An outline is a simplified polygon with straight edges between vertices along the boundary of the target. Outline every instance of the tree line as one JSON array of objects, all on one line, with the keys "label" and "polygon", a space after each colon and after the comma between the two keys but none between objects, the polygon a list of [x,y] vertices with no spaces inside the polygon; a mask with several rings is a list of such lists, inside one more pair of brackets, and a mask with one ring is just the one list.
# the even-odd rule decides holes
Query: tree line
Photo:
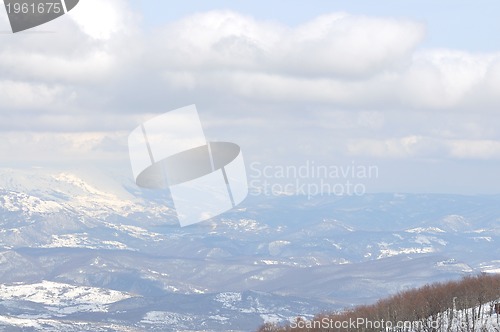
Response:
[{"label": "tree line", "polygon": [[383,299],[371,305],[363,305],[337,312],[317,314],[311,321],[299,317],[293,322],[283,325],[272,324],[268,323],[260,327],[258,332],[333,332],[337,331],[376,332],[384,331],[397,332],[443,332],[500,331],[499,325],[500,297],[500,274],[483,274],[467,276],[458,281],[452,281],[427,285],[419,288],[400,292],[390,297]]}]

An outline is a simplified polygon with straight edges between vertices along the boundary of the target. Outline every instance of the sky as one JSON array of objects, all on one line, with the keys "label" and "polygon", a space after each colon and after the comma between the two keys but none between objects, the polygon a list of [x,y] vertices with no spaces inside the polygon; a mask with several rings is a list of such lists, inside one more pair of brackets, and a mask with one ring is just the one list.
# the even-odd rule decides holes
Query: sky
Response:
[{"label": "sky", "polygon": [[10,33],[6,12],[0,9],[0,167],[18,168],[41,167],[68,169],[81,166],[130,172],[126,137],[139,124],[159,114],[196,103],[206,135],[210,140],[235,142],[241,146],[251,178],[259,169],[311,165],[342,168],[377,166],[376,178],[360,179],[368,192],[404,192],[484,194],[500,193],[497,174],[500,164],[500,22],[498,15],[500,4],[495,1],[320,1],[194,1],[172,2],[157,0],[80,0],[79,5],[66,15],[37,28],[16,34]]}]

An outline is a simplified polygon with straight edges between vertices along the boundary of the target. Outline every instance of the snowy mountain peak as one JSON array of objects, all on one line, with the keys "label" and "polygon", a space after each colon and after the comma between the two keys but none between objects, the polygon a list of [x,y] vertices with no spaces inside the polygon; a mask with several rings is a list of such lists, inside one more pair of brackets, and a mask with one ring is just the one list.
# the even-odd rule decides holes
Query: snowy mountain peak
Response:
[{"label": "snowy mountain peak", "polygon": [[[69,172],[46,172],[39,170],[16,172],[6,169],[0,169],[0,187],[5,189],[3,195],[4,210],[13,211],[24,208],[35,213],[53,213],[58,212],[64,208],[74,211],[92,218],[105,219],[112,214],[126,217],[134,213],[144,213],[148,212],[156,216],[172,214],[171,209],[166,205],[150,203],[139,196],[135,196],[126,190],[120,179],[107,178],[100,183],[96,181],[91,182],[85,178],[90,176],[82,176]],[[98,175],[99,179],[104,177]]]},{"label": "snowy mountain peak", "polygon": [[12,212],[21,212],[26,215],[30,216],[34,214],[38,214],[55,213],[59,212],[63,209],[62,205],[54,201],[47,201],[24,193],[14,192],[4,190],[0,190],[0,210]]}]

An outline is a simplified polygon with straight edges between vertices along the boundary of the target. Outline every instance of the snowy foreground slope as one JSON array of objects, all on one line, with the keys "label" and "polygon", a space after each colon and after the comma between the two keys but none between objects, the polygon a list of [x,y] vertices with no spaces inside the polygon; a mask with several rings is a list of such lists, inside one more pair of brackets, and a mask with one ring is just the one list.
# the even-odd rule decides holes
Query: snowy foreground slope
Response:
[{"label": "snowy foreground slope", "polygon": [[500,196],[409,195],[393,194],[367,195],[360,197],[319,197],[311,199],[294,196],[269,197],[252,195],[237,209],[210,221],[184,228],[178,226],[168,193],[138,190],[127,178],[103,176],[97,181],[78,173],[37,170],[20,171],[0,170],[0,327],[5,326],[8,330],[101,331],[253,330],[265,321],[287,320],[297,316],[310,317],[318,312],[372,301],[400,290],[479,271],[500,272],[500,203]]},{"label": "snowy foreground slope", "polygon": [[[462,310],[455,310],[451,309],[442,313],[434,320],[429,319],[429,326],[433,325],[437,327],[437,332],[446,331],[466,331],[479,332],[484,331],[493,332],[500,331],[500,315],[495,313],[494,308],[494,304],[500,303],[500,299],[495,301],[487,303],[484,305]],[[423,329],[415,328],[411,332],[419,332]]]},{"label": "snowy foreground slope", "polygon": [[277,326],[269,323],[262,326],[258,331],[275,332],[312,330],[317,332],[342,331],[377,332],[383,331],[388,332],[425,332],[429,331],[436,332],[496,332],[500,331],[500,314],[496,313],[494,307],[500,303],[499,299],[470,308],[462,309],[450,308],[426,319],[416,320],[396,320],[377,319],[362,317],[338,317],[318,316],[313,320],[309,320],[302,318],[297,318],[289,322],[287,326]]}]

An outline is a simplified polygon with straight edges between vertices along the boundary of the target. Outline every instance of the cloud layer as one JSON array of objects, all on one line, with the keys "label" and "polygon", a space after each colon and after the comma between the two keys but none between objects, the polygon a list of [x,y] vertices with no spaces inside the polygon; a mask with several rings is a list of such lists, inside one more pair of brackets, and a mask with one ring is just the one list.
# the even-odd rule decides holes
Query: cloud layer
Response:
[{"label": "cloud layer", "polygon": [[[500,104],[500,53],[477,54],[447,49],[420,50],[419,44],[425,37],[425,25],[411,20],[362,16],[339,13],[326,14],[294,27],[271,21],[263,21],[232,11],[214,11],[195,14],[149,31],[142,29],[139,17],[124,0],[85,0],[66,16],[39,28],[47,33],[2,34],[0,52],[0,138],[4,138],[0,152],[14,160],[21,156],[9,152],[26,150],[35,158],[48,158],[45,149],[52,151],[51,156],[72,158],[69,147],[82,151],[81,156],[90,156],[97,151],[108,151],[112,157],[122,152],[127,132],[152,115],[197,102],[209,137],[239,142],[251,158],[325,158],[329,156],[417,159],[500,159],[499,117],[495,114]],[[0,10],[0,29],[8,30],[6,15]]]}]

